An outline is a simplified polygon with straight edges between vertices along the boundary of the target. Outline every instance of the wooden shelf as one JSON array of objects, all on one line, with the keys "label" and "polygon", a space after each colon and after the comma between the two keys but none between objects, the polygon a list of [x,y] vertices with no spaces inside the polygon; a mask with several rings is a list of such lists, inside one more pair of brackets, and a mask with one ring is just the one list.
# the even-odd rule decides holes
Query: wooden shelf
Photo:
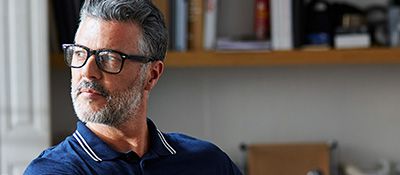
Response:
[{"label": "wooden shelf", "polygon": [[334,50],[312,51],[286,51],[252,52],[168,52],[165,62],[168,67],[175,67],[179,68],[186,67],[240,67],[263,66],[275,66],[298,65],[329,65],[352,64],[400,64],[400,48],[368,48],[370,49],[344,50]]},{"label": "wooden shelf", "polygon": [[[177,68],[200,67],[257,67],[276,66],[299,65],[343,65],[366,64],[400,64],[400,48],[368,48],[370,49],[342,50],[305,51],[282,51],[248,52],[168,52],[165,62],[167,67]],[[52,65],[59,67],[65,67],[63,61],[61,54],[52,54]]]}]

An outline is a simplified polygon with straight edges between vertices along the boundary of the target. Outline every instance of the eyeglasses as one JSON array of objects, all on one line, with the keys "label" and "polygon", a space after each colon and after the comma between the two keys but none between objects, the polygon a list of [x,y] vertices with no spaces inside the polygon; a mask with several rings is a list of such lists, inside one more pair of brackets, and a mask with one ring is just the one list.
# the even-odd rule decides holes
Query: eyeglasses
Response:
[{"label": "eyeglasses", "polygon": [[128,55],[121,52],[109,49],[105,49],[93,50],[85,46],[76,44],[63,44],[62,47],[64,51],[64,58],[65,62],[69,67],[74,68],[79,68],[83,67],[86,63],[89,57],[93,55],[95,56],[95,60],[98,68],[105,72],[113,74],[117,74],[121,72],[124,62],[127,59],[143,63],[147,63],[155,60],[149,57],[134,55]]}]

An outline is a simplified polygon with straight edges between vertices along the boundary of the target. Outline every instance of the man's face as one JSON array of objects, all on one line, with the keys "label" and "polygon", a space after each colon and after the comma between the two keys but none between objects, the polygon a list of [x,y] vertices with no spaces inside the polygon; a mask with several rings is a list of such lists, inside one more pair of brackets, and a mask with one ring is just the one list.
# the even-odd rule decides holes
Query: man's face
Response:
[{"label": "man's face", "polygon": [[[97,67],[94,56],[91,56],[82,68],[75,69],[71,69],[72,76],[71,85],[71,95],[75,111],[80,121],[106,124],[112,126],[117,126],[136,114],[139,109],[142,97],[144,82],[146,78],[145,69],[141,69],[141,64],[133,61],[125,60],[122,70],[119,74],[113,74],[105,73]],[[76,35],[75,40],[76,44],[83,45],[93,50],[102,49],[111,49],[119,51],[129,55],[139,55],[138,48],[138,42],[140,35],[140,30],[135,24],[131,23],[112,22],[91,18],[86,18],[81,23]]]}]

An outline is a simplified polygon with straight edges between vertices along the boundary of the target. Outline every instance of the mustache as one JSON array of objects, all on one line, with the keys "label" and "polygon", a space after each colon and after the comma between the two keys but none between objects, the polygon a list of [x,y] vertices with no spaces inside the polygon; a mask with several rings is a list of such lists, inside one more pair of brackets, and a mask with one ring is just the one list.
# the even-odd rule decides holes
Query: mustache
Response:
[{"label": "mustache", "polygon": [[80,94],[82,89],[84,88],[86,89],[90,89],[94,90],[104,97],[108,97],[109,95],[109,93],[100,83],[92,81],[86,81],[84,80],[77,86],[75,90],[75,94],[79,95]]}]

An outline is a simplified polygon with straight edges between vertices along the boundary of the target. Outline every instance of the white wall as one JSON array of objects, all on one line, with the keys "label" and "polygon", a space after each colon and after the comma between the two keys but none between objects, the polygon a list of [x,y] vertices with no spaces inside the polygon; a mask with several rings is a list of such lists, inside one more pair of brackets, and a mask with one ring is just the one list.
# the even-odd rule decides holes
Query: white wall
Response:
[{"label": "white wall", "polygon": [[229,154],[235,161],[240,162],[241,154],[238,147],[241,142],[249,143],[296,142],[337,140],[339,144],[341,161],[355,164],[362,167],[372,167],[380,157],[400,162],[400,140],[398,136],[400,132],[400,65],[390,65],[384,66],[372,65],[370,66],[328,66],[253,68],[210,68],[188,69],[168,69],[156,88],[151,95],[150,108],[150,115],[156,122],[160,128],[169,131],[179,131],[211,141],[217,144]]}]

